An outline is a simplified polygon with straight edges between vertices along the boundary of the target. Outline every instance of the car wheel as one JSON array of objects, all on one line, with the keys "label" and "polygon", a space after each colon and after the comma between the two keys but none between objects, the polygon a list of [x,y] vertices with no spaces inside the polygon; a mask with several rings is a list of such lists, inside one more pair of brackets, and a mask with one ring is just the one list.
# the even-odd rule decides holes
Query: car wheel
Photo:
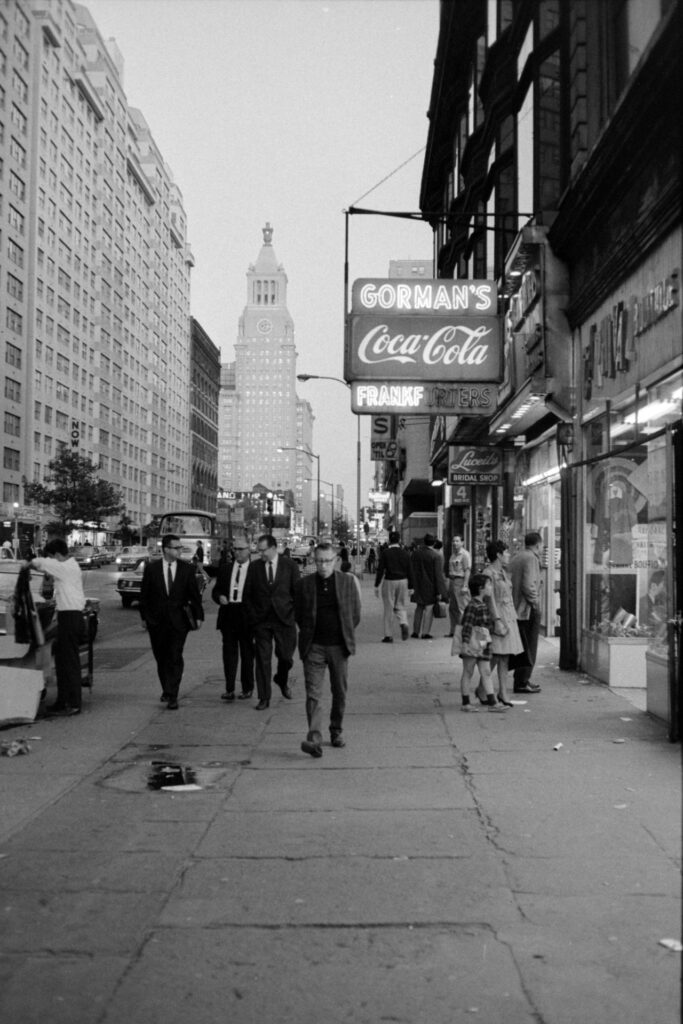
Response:
[{"label": "car wheel", "polygon": [[121,594],[122,608],[127,608],[131,607],[133,599],[130,595],[125,595]]}]

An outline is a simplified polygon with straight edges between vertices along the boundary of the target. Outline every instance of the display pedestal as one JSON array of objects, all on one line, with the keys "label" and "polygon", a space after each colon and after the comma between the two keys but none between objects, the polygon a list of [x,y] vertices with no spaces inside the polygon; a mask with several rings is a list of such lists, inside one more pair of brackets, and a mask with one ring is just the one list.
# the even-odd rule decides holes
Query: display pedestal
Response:
[{"label": "display pedestal", "polygon": [[650,639],[646,637],[611,637],[583,629],[582,634],[581,665],[584,672],[613,688],[627,688],[631,687],[643,689],[646,687],[646,654]]}]

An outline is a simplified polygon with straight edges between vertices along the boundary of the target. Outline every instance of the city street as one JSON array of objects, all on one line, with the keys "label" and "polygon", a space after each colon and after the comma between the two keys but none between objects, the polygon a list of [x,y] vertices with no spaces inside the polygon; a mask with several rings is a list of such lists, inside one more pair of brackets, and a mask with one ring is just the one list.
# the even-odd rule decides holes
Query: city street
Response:
[{"label": "city street", "polygon": [[[169,713],[160,702],[154,664],[136,608],[121,610],[112,570],[93,570],[85,579],[86,593],[102,599],[101,630],[95,645],[95,683],[78,718],[49,720],[4,730],[0,739],[27,737],[31,752],[2,760],[0,1016],[16,1024],[317,1024],[321,1022],[447,1024],[477,1020],[489,1024],[669,1024],[679,1020],[681,955],[660,942],[681,937],[680,867],[681,747],[667,743],[666,729],[609,688],[557,668],[557,642],[541,641],[535,678],[543,688],[503,714],[463,714],[460,709],[460,661],[451,658],[446,621],[434,622],[435,640],[382,643],[381,604],[366,573],[358,654],[351,661],[344,750],[325,745],[321,761],[300,753],[306,727],[302,670],[297,660],[291,702],[277,696],[268,711],[256,713],[253,701],[223,704],[220,639],[208,590],[204,602],[208,621],[188,639],[179,712]],[[164,791],[148,787],[157,761],[189,766],[199,789]]]}]

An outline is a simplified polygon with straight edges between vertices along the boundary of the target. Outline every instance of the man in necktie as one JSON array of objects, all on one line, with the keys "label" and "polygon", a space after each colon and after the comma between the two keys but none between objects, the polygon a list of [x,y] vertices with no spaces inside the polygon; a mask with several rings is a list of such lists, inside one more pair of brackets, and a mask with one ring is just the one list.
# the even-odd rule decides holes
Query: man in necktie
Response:
[{"label": "man in necktie", "polygon": [[263,710],[269,707],[271,696],[271,678],[273,646],[277,660],[277,669],[273,679],[285,698],[290,699],[291,695],[288,679],[296,647],[296,626],[294,616],[294,590],[299,578],[299,570],[295,562],[283,554],[278,554],[277,541],[271,534],[258,537],[257,545],[261,560],[252,564],[243,593],[243,600],[246,608],[248,621],[254,633],[256,680],[259,699],[256,710]]},{"label": "man in necktie", "polygon": [[141,618],[148,631],[162,691],[161,699],[170,711],[178,708],[178,695],[184,667],[183,652],[189,626],[188,608],[198,625],[205,619],[194,565],[178,558],[183,547],[176,535],[169,534],[162,537],[162,557],[148,562],[145,567],[141,586],[140,605]]},{"label": "man in necktie", "polygon": [[251,697],[254,687],[254,644],[252,631],[247,620],[243,598],[244,590],[250,570],[251,546],[247,536],[240,535],[235,538],[233,546],[234,560],[221,563],[218,567],[204,566],[204,571],[217,579],[212,591],[212,598],[219,606],[216,628],[221,631],[225,689],[220,699],[229,702],[235,701],[235,688],[238,666],[240,670],[241,692],[238,699],[243,700]]}]

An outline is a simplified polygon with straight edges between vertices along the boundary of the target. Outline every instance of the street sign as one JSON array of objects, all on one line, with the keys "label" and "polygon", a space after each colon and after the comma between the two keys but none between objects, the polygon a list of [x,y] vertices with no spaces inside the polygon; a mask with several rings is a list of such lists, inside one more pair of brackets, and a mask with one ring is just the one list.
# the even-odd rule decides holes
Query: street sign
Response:
[{"label": "street sign", "polygon": [[448,462],[448,484],[470,484],[477,485],[502,483],[503,476],[502,469],[502,453],[500,449],[489,447],[470,447],[454,445],[449,445]]},{"label": "street sign", "polygon": [[415,414],[490,416],[496,409],[498,386],[495,382],[473,384],[459,384],[451,380],[438,382],[413,380],[400,382],[386,380],[370,383],[355,381],[351,383],[351,404],[353,413],[373,414],[373,420],[378,418],[377,413],[400,414],[400,419],[404,420],[406,415]]},{"label": "street sign", "polygon": [[376,461],[398,461],[399,457],[399,446],[396,439],[390,439],[386,440],[378,441],[371,440],[371,460]]}]

